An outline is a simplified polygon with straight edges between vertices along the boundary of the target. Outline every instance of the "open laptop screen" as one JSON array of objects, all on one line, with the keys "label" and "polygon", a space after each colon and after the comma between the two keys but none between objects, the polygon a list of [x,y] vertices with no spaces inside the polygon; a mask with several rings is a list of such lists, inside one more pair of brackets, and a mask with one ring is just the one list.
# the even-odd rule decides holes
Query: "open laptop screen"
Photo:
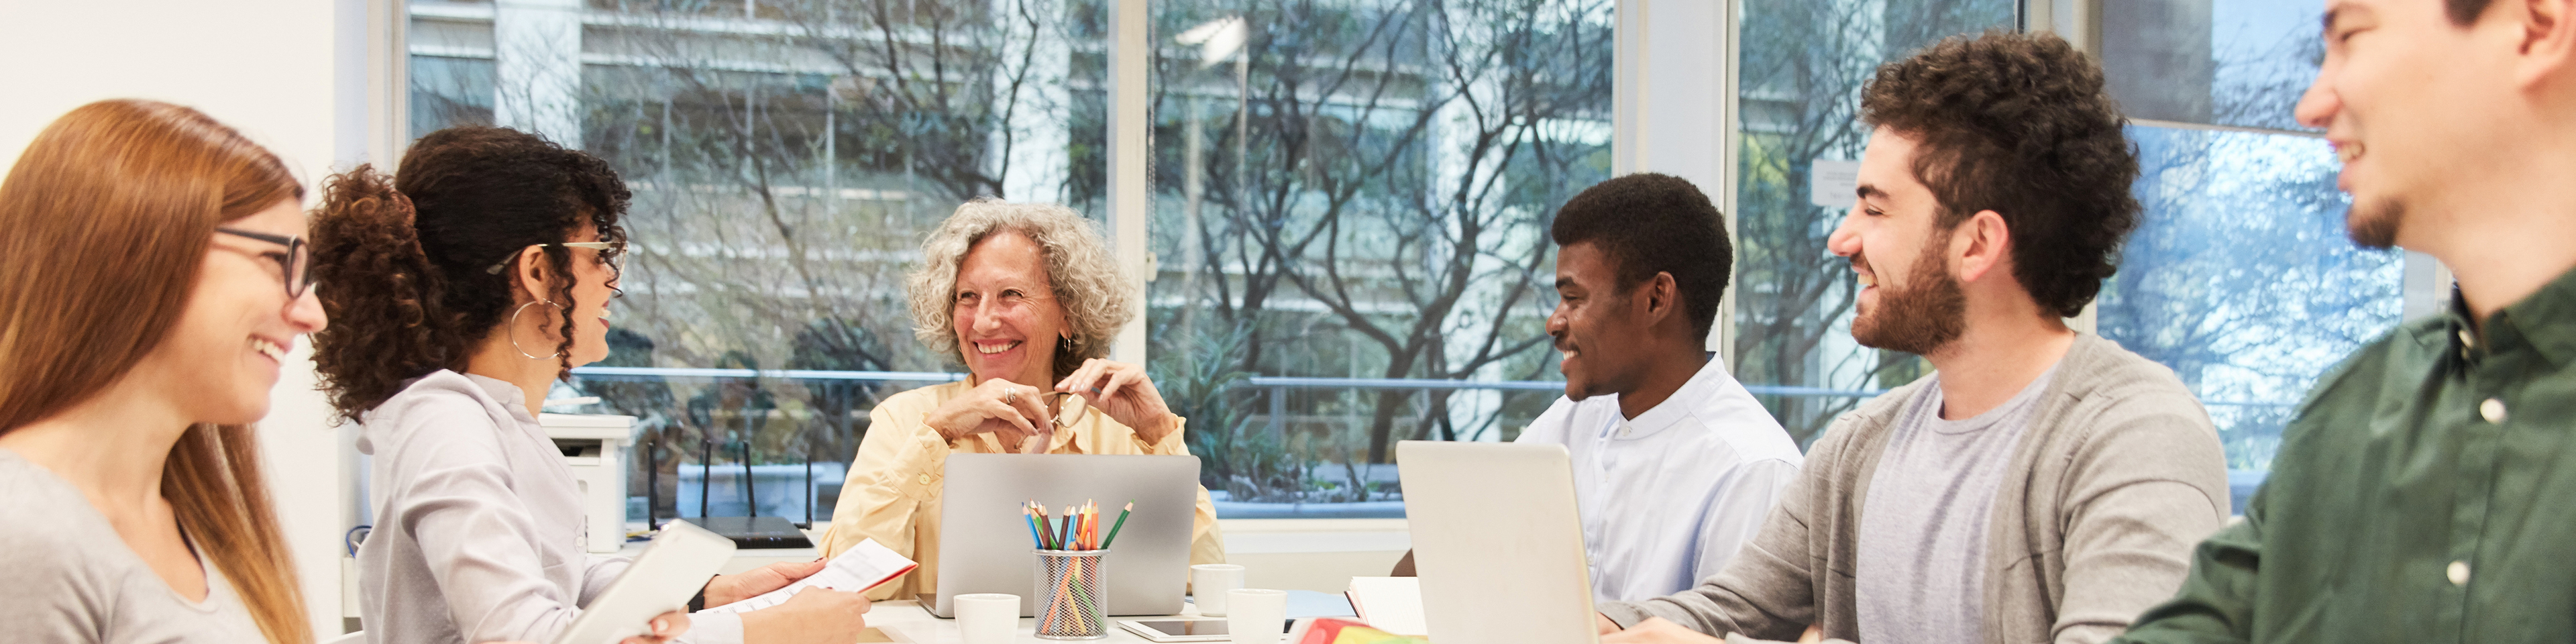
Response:
[{"label": "open laptop screen", "polygon": [[1200,462],[1195,456],[1101,455],[952,454],[945,463],[937,560],[937,591],[932,613],[953,618],[952,596],[968,593],[1007,593],[1022,596],[1022,617],[1033,616],[1039,600],[1034,590],[1033,538],[1020,507],[1033,500],[1055,509],[1096,500],[1103,509],[1121,507],[1131,500],[1137,505],[1105,557],[1108,615],[1178,615],[1184,606]]}]

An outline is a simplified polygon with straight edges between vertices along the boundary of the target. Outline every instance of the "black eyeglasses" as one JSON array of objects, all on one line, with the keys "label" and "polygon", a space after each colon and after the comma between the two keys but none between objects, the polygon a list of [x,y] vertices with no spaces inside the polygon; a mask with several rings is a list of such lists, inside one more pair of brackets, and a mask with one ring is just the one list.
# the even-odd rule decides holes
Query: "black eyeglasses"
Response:
[{"label": "black eyeglasses", "polygon": [[[533,244],[529,247],[548,247],[557,246],[569,248],[587,248],[599,251],[600,260],[608,266],[613,274],[622,273],[622,263],[621,258],[625,248],[625,242],[558,242],[554,243]],[[500,274],[519,255],[514,254],[501,260],[487,269],[487,274]]]},{"label": "black eyeglasses", "polygon": [[309,270],[309,254],[307,241],[299,237],[277,235],[236,229],[218,227],[216,232],[285,246],[287,250],[283,253],[273,252],[259,254],[278,262],[283,271],[284,288],[290,299],[300,298],[309,288],[313,281],[313,277]]}]

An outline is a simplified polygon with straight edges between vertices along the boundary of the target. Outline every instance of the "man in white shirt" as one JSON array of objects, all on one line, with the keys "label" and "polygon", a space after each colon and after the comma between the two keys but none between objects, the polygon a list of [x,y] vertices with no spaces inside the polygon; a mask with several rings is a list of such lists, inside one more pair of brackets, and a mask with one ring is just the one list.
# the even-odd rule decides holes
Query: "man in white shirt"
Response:
[{"label": "man in white shirt", "polygon": [[1605,181],[1568,200],[1554,220],[1550,235],[1559,246],[1556,286],[1561,300],[1546,327],[1562,355],[1567,394],[1533,422],[1516,441],[1564,444],[1571,458],[1596,599],[1635,600],[1680,592],[1722,569],[1741,545],[1753,537],[1780,493],[1797,474],[1802,454],[1774,418],[1704,348],[1731,271],[1732,251],[1719,210],[1687,180],[1660,174],[1636,174]]},{"label": "man in white shirt", "polygon": [[1561,299],[1546,327],[1562,357],[1567,393],[1522,431],[1516,441],[1565,445],[1570,455],[1597,600],[1642,600],[1679,592],[1721,569],[1757,531],[1783,488],[1796,476],[1802,456],[1780,425],[1704,348],[1731,270],[1732,251],[1720,213],[1700,190],[1678,177],[1648,173],[1619,177],[1588,188],[1559,209],[1550,236],[1559,246],[1556,287]]}]

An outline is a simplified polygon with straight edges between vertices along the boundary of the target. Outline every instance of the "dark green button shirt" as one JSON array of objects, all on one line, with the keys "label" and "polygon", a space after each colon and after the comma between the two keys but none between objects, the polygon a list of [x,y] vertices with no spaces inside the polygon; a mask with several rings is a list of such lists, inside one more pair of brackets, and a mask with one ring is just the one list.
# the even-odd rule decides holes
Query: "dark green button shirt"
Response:
[{"label": "dark green button shirt", "polygon": [[2450,315],[2407,324],[2356,354],[2318,387],[2286,430],[2270,477],[2246,508],[2244,519],[2198,545],[2191,570],[2177,598],[2140,616],[2122,641],[2145,643],[2218,642],[2440,643],[2576,640],[2576,271],[2490,318],[2482,334],[2474,334],[2456,299]]}]

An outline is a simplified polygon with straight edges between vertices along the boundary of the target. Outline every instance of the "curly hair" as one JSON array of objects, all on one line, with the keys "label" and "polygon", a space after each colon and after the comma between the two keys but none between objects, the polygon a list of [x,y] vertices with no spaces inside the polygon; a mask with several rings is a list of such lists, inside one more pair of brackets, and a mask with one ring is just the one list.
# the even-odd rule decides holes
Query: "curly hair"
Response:
[{"label": "curly hair", "polygon": [[1068,343],[1058,343],[1054,357],[1054,377],[1069,377],[1085,358],[1105,357],[1116,334],[1134,316],[1135,289],[1114,262],[1096,225],[1067,207],[1045,203],[1017,203],[981,198],[964,203],[923,242],[923,263],[908,275],[907,288],[917,338],[944,356],[963,361],[952,323],[956,278],[964,257],[974,246],[996,232],[1010,230],[1026,236],[1040,246],[1054,297],[1065,313],[1071,337]]},{"label": "curly hair", "polygon": [[2140,205],[2129,190],[2140,173],[2135,151],[2122,132],[2126,121],[2105,91],[2102,68],[2055,35],[1990,32],[1974,39],[1954,36],[1907,59],[1883,65],[1862,93],[1863,120],[1918,140],[1921,152],[1912,163],[1916,178],[1932,189],[1940,207],[1937,228],[1950,231],[1976,212],[1997,211],[2012,234],[2013,275],[2043,309],[2065,316],[2077,315],[2116,270],[2118,245],[2139,223]]},{"label": "curly hair", "polygon": [[[463,370],[475,344],[495,332],[516,305],[512,283],[517,270],[489,270],[498,261],[515,269],[520,251],[533,245],[564,241],[585,224],[595,226],[604,241],[623,241],[626,235],[618,223],[631,193],[605,161],[528,133],[493,127],[461,127],[437,131],[421,138],[402,159],[397,176],[390,179],[367,164],[327,179],[323,205],[314,220],[312,267],[330,326],[312,336],[317,370],[338,414],[352,421],[401,391],[407,381],[440,369]],[[579,279],[571,270],[568,248],[544,247],[545,273],[562,277],[544,299],[568,303]],[[572,338],[568,332],[558,346],[560,378],[569,376]],[[575,328],[571,306],[555,307],[563,329]]]},{"label": "curly hair", "polygon": [[1673,275],[1695,335],[1705,337],[1711,329],[1731,272],[1733,249],[1726,236],[1722,214],[1704,194],[1686,179],[1657,173],[1638,173],[1607,180],[1584,190],[1563,204],[1551,225],[1551,238],[1559,247],[1591,242],[1616,262],[1618,287],[1623,292],[1661,272]]}]

